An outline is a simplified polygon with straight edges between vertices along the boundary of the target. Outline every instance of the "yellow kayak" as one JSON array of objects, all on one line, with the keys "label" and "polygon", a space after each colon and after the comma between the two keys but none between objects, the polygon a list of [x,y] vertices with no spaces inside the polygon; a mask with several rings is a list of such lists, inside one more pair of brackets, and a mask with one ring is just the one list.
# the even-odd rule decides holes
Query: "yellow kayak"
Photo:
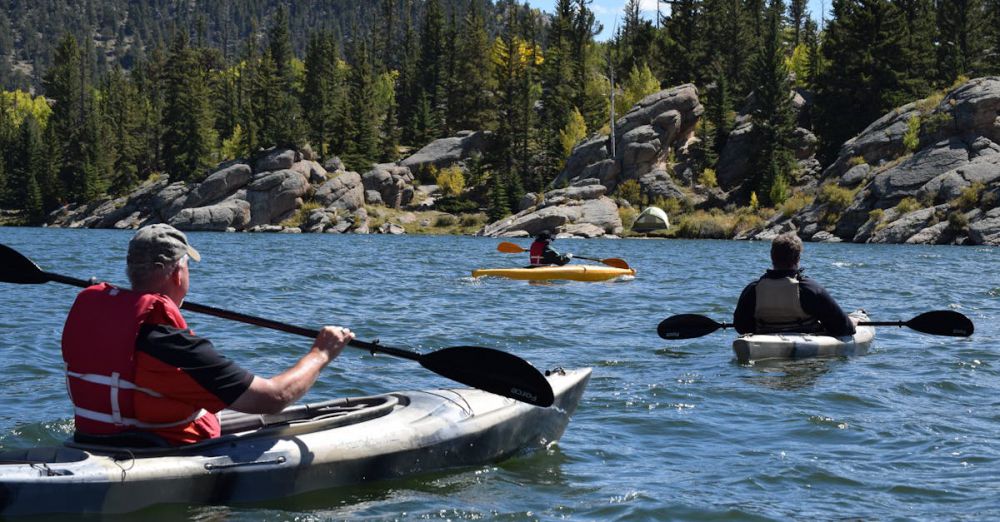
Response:
[{"label": "yellow kayak", "polygon": [[636,272],[632,269],[626,269],[600,265],[579,265],[549,266],[533,268],[504,268],[482,269],[472,270],[472,277],[494,276],[520,280],[559,280],[592,281],[603,281],[623,276],[634,276]]}]

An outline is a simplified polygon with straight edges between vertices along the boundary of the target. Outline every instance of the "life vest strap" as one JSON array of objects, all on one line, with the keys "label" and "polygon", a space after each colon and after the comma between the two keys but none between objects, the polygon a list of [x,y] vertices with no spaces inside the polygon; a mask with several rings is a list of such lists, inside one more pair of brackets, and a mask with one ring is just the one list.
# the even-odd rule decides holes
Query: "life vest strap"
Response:
[{"label": "life vest strap", "polygon": [[131,418],[118,416],[117,418],[113,415],[99,412],[76,406],[75,405],[74,410],[76,416],[93,421],[120,426],[126,426],[151,430],[169,428],[188,424],[200,418],[208,413],[205,409],[200,409],[189,416],[176,422],[162,423],[150,423]]},{"label": "life vest strap", "polygon": [[108,386],[112,388],[112,398],[113,408],[117,407],[117,390],[122,389],[138,391],[157,398],[161,398],[164,396],[157,391],[147,388],[141,387],[129,381],[120,378],[118,372],[114,372],[110,377],[105,375],[95,374],[85,374],[71,371],[67,369],[66,373],[68,377],[76,378],[86,382]]}]

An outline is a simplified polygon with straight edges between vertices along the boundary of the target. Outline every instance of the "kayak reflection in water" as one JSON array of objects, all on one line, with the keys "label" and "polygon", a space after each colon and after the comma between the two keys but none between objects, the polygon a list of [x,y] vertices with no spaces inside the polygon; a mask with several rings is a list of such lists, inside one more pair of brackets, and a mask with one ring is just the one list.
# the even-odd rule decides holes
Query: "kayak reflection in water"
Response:
[{"label": "kayak reflection in water", "polygon": [[835,337],[854,335],[857,320],[848,316],[820,284],[804,275],[799,266],[803,243],[794,231],[777,236],[772,242],[770,254],[773,266],[758,280],[747,285],[740,296],[734,315],[734,328],[741,334],[787,332],[814,333],[822,332]]},{"label": "kayak reflection in water", "polygon": [[544,231],[537,235],[529,250],[530,267],[550,266],[555,265],[561,266],[569,263],[573,256],[573,253],[561,254],[551,247],[551,242],[555,239],[551,233]]},{"label": "kayak reflection in water", "polygon": [[141,228],[128,244],[127,271],[133,290],[120,289],[103,282],[80,291],[67,319],[62,338],[63,357],[66,364],[67,384],[74,406],[76,441],[109,445],[150,446],[182,445],[220,436],[221,428],[216,413],[225,408],[253,414],[277,413],[303,396],[314,384],[321,370],[343,350],[354,334],[347,328],[324,326],[308,353],[289,369],[271,378],[257,377],[217,352],[211,342],[190,331],[179,309],[189,289],[189,258],[200,262],[200,255],[189,243],[185,235],[170,225],[158,224]]}]

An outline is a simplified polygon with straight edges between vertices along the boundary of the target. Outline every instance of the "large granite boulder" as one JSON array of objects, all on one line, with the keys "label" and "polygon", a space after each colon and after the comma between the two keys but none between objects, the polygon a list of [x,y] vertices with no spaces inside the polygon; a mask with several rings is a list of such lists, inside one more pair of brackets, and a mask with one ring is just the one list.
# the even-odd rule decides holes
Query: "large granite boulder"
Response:
[{"label": "large granite boulder", "polygon": [[488,225],[479,231],[476,235],[499,237],[514,237],[533,236],[543,231],[547,231],[584,237],[616,236],[622,233],[623,227],[618,211],[618,206],[608,197],[601,195],[595,195],[594,189],[576,192],[588,199],[569,199],[566,192],[555,194],[547,193],[543,202],[518,213]]},{"label": "large granite boulder", "polygon": [[474,155],[482,155],[487,143],[488,133],[484,131],[460,131],[455,136],[438,139],[431,142],[412,155],[400,161],[399,165],[407,168],[413,173],[422,174],[431,166],[440,169],[452,166],[461,163],[466,159]]},{"label": "large granite boulder", "polygon": [[181,230],[198,231],[225,231],[229,229],[241,230],[251,223],[251,204],[244,199],[230,199],[214,205],[202,207],[184,209],[170,219],[169,224]]},{"label": "large granite boulder", "polygon": [[192,189],[183,203],[186,208],[204,206],[223,200],[248,184],[253,176],[250,166],[243,163],[235,163],[211,174],[203,181]]},{"label": "large granite boulder", "polygon": [[308,192],[311,186],[301,173],[291,170],[281,170],[272,172],[266,172],[256,175],[252,183],[247,186],[246,199],[250,206],[250,226],[271,224],[287,216],[302,205],[302,199]]},{"label": "large granite boulder", "polygon": [[[413,200],[414,192],[412,184],[414,177],[409,168],[390,164],[378,164],[362,176],[364,190],[378,193],[378,201],[387,206],[397,208],[407,205]],[[369,200],[370,204],[377,202]]]},{"label": "large granite boulder", "polygon": [[976,244],[996,245],[1000,245],[1000,207],[989,210],[984,214],[982,218],[970,225],[968,231],[970,240]]},{"label": "large granite boulder", "polygon": [[364,187],[361,176],[355,172],[342,171],[336,176],[322,184],[315,192],[314,199],[322,205],[328,208],[337,208],[353,212],[364,205],[365,201],[364,194]]},{"label": "large granite boulder", "polygon": [[[944,243],[953,242],[988,243],[995,240],[990,234],[992,223],[990,216],[1000,189],[1000,77],[985,77],[968,81],[940,98],[932,98],[908,104],[889,112],[842,146],[837,158],[822,174],[823,181],[852,189],[853,199],[839,212],[820,197],[790,218],[807,237],[824,229],[832,214],[837,222],[831,233],[842,239],[856,242],[921,243]],[[907,208],[905,212],[896,211],[897,206]]]},{"label": "large granite boulder", "polygon": [[683,147],[693,136],[695,127],[704,110],[698,99],[697,89],[691,83],[653,93],[642,99],[615,123],[616,154],[612,159],[609,138],[599,134],[592,136],[575,147],[566,162],[563,170],[551,185],[556,187],[574,184],[581,180],[596,179],[612,192],[620,183],[630,179],[638,179],[657,168],[666,173],[669,169],[666,163],[671,151]]},{"label": "large granite boulder", "polygon": [[290,149],[273,149],[260,156],[255,165],[254,172],[257,173],[281,170],[291,169],[296,162],[301,160],[301,156],[297,151]]}]

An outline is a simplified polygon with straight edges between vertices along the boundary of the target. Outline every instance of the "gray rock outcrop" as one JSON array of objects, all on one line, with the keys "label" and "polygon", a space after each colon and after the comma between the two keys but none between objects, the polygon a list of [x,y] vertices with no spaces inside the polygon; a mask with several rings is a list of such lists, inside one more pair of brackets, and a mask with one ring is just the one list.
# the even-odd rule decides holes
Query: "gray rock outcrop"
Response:
[{"label": "gray rock outcrop", "polygon": [[[704,111],[694,85],[686,84],[649,95],[641,100],[616,122],[615,129],[616,155],[612,158],[610,152],[610,140],[606,135],[594,135],[574,148],[562,172],[551,184],[555,187],[575,184],[582,180],[595,179],[611,192],[622,182],[633,178],[642,184],[644,180],[649,182],[662,181],[662,175],[649,178],[642,177],[655,170],[665,174],[673,167],[667,163],[671,150],[675,150],[686,144],[693,136],[696,123]],[[661,183],[646,189],[656,190],[665,184]]]},{"label": "gray rock outcrop", "polygon": [[1000,244],[995,222],[1000,182],[1000,77],[984,77],[971,80],[940,97],[907,104],[886,114],[842,146],[837,158],[822,174],[822,183],[850,189],[853,196],[844,209],[836,208],[821,192],[815,201],[788,219],[806,239],[815,238],[821,232],[831,233],[844,241],[888,243],[947,243]]},{"label": "gray rock outcrop", "polygon": [[603,185],[595,183],[587,185],[575,186],[547,192],[541,202],[513,215],[488,225],[479,231],[476,235],[498,237],[515,237],[532,236],[544,231],[548,231],[570,236],[587,237],[619,236],[623,229],[617,206],[613,200],[604,195],[607,189]]},{"label": "gray rock outcrop", "polygon": [[438,139],[431,142],[412,155],[400,161],[399,165],[408,168],[413,174],[418,175],[426,171],[429,166],[440,169],[463,163],[465,159],[475,155],[482,155],[485,149],[488,137],[488,133],[484,131],[460,131],[455,136]]}]

